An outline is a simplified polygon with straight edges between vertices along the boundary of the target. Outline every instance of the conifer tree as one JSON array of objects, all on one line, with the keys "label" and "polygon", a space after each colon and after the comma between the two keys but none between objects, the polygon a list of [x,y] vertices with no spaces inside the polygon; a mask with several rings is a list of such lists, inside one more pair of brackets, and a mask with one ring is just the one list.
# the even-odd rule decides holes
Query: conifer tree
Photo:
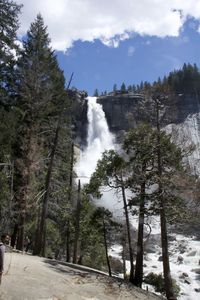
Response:
[{"label": "conifer tree", "polygon": [[137,243],[137,249],[134,282],[135,285],[141,287],[143,279],[143,255],[144,249],[143,245],[144,231],[144,221],[145,217],[146,205],[149,200],[149,193],[147,193],[147,189],[151,186],[153,178],[153,167],[155,152],[154,154],[154,149],[156,138],[155,134],[153,130],[150,126],[144,124],[140,124],[135,130],[130,130],[125,137],[124,143],[123,145],[125,150],[128,155],[128,162],[127,166],[129,170],[129,175],[127,180],[127,184],[130,188],[134,195],[129,203],[130,205],[139,204],[138,236]]},{"label": "conifer tree", "polygon": [[12,147],[15,136],[16,114],[13,105],[15,102],[14,84],[16,79],[15,72],[15,59],[14,52],[17,53],[16,36],[16,32],[18,28],[18,16],[20,12],[21,6],[10,0],[1,0],[0,3],[0,161],[1,165],[0,170],[0,186],[1,190],[0,201],[0,223],[5,229],[10,230],[10,226],[11,210],[13,194],[12,191],[13,166]]},{"label": "conifer tree", "polygon": [[96,97],[100,96],[99,95],[98,89],[95,89],[94,94],[93,96]]},{"label": "conifer tree", "polygon": [[10,94],[12,90],[11,87],[13,88],[14,76],[15,72],[14,71],[15,60],[14,53],[17,49],[16,38],[16,33],[19,26],[18,20],[18,16],[20,12],[21,6],[17,4],[11,0],[1,0],[0,3],[0,97],[0,104],[8,107],[8,94]]},{"label": "conifer tree", "polygon": [[127,234],[129,250],[130,264],[130,273],[129,280],[132,284],[134,280],[134,268],[133,259],[134,259],[132,246],[131,239],[130,227],[129,216],[128,206],[126,196],[126,189],[125,178],[127,170],[126,169],[126,163],[123,158],[119,155],[113,150],[103,152],[102,159],[98,160],[97,166],[95,171],[91,177],[90,183],[88,186],[88,192],[93,194],[98,197],[102,196],[101,195],[100,188],[102,186],[107,186],[120,192],[122,196],[123,203],[127,230]]},{"label": "conifer tree", "polygon": [[[30,29],[27,34],[27,38],[23,43],[23,49],[17,65],[18,79],[18,98],[17,106],[20,113],[19,118],[19,125],[16,132],[18,136],[15,147],[16,167],[16,179],[15,183],[16,197],[16,202],[18,206],[19,214],[18,221],[16,224],[18,232],[17,249],[23,249],[24,228],[27,208],[27,204],[30,199],[33,192],[31,189],[31,184],[34,173],[39,169],[43,172],[45,166],[42,162],[41,156],[45,154],[44,149],[44,145],[48,143],[52,138],[52,119],[54,124],[56,117],[61,109],[61,103],[65,101],[64,80],[63,74],[60,70],[55,56],[50,46],[50,40],[41,15],[38,15],[35,21],[31,24]],[[41,132],[49,132],[46,135]]]},{"label": "conifer tree", "polygon": [[121,86],[121,92],[126,92],[126,86],[124,82],[123,82]]},{"label": "conifer tree", "polygon": [[170,137],[161,131],[160,124],[160,107],[162,104],[162,99],[161,95],[154,95],[153,98],[155,104],[156,116],[156,134],[157,138],[156,145],[156,172],[157,178],[156,182],[158,186],[157,197],[160,216],[161,234],[162,257],[163,265],[164,280],[165,284],[165,290],[167,299],[176,299],[173,289],[172,279],[170,269],[169,255],[168,244],[167,221],[167,196],[166,192],[170,184],[170,181],[173,176],[173,173],[180,169],[181,169],[182,154],[180,149],[176,147],[177,146],[170,141]]},{"label": "conifer tree", "polygon": [[113,87],[113,92],[116,92],[117,90],[117,84],[114,84]]}]

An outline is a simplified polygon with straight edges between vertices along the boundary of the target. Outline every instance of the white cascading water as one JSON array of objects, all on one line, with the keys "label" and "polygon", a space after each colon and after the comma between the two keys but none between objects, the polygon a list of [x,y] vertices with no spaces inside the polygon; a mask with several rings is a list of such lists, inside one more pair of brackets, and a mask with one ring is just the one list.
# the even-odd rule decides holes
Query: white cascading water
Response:
[{"label": "white cascading water", "polygon": [[[170,261],[172,277],[176,279],[181,289],[180,300],[196,300],[200,299],[199,276],[200,246],[200,242],[193,237],[186,237],[182,235],[178,235],[174,233],[174,240],[169,244],[170,256]],[[89,124],[88,131],[88,146],[82,153],[76,168],[76,172],[82,183],[87,183],[91,175],[95,170],[98,159],[100,159],[103,151],[111,149],[114,149],[114,139],[112,135],[109,131],[105,116],[101,105],[96,102],[96,97],[88,97],[88,120]],[[98,205],[104,206],[112,211],[116,215],[122,217],[123,213],[122,204],[120,204],[121,196],[117,201],[117,195],[113,192],[109,190],[108,192],[104,191],[103,196]],[[146,266],[143,271],[145,275],[152,271],[158,274],[162,271],[162,262],[157,260],[161,253],[161,249],[158,241],[157,251],[148,253],[145,257],[144,261]],[[154,216],[148,223],[151,223],[152,230],[151,235],[156,237],[154,238],[160,240],[159,236],[160,232],[159,217]],[[121,259],[121,245],[114,245],[110,250],[110,254]],[[137,229],[138,218],[130,217],[131,224]],[[196,132],[194,128],[192,141],[196,142],[195,137]],[[183,123],[182,127],[192,129],[191,125],[187,126]],[[185,248],[184,252],[180,254],[180,246]],[[181,255],[184,261],[181,264],[178,260]],[[170,125],[167,129],[167,132],[170,132]],[[151,286],[148,289],[154,291]],[[186,279],[184,278],[183,274],[186,274]],[[190,281],[186,281],[187,277]]]},{"label": "white cascading water", "polygon": [[82,152],[76,167],[76,171],[78,178],[80,178],[83,184],[88,182],[92,174],[95,170],[97,162],[101,157],[102,154],[105,150],[114,149],[114,136],[110,133],[105,116],[105,114],[100,104],[96,102],[97,97],[88,97],[88,127],[87,148]]}]

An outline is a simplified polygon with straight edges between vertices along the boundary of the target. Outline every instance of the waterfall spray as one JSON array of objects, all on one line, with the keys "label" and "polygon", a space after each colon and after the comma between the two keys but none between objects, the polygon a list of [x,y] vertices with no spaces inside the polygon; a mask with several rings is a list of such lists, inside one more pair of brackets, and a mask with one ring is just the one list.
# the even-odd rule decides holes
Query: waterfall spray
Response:
[{"label": "waterfall spray", "polygon": [[83,151],[77,164],[76,167],[77,176],[82,178],[82,183],[86,183],[89,181],[90,177],[95,170],[97,162],[101,157],[102,154],[105,150],[114,149],[114,136],[110,133],[105,116],[105,114],[100,104],[96,102],[97,97],[88,97],[88,128],[87,147]]}]

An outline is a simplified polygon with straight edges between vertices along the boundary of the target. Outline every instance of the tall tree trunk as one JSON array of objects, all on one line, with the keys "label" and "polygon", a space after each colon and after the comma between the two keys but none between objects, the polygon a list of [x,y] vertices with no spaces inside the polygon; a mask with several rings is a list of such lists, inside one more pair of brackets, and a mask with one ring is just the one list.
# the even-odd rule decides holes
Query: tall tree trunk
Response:
[{"label": "tall tree trunk", "polygon": [[133,251],[131,242],[130,225],[129,220],[129,216],[128,212],[126,199],[125,190],[123,183],[123,179],[121,177],[122,185],[121,189],[122,191],[122,195],[124,207],[125,216],[127,229],[127,235],[129,248],[130,266],[130,272],[129,281],[134,284],[134,272],[133,255]]},{"label": "tall tree trunk", "polygon": [[[50,184],[52,171],[53,167],[54,158],[57,147],[59,134],[61,128],[61,124],[63,116],[64,106],[58,117],[58,119],[52,148],[51,152],[49,165],[48,167],[46,179],[45,184],[45,192],[43,200],[41,217],[40,226],[40,232],[38,236],[36,236],[37,241],[36,244],[38,248],[34,250],[34,251],[36,255],[40,254],[45,257],[46,239],[46,220],[48,211],[49,193]],[[73,74],[74,73],[72,73],[67,89],[68,90],[72,80]]]},{"label": "tall tree trunk", "polygon": [[162,254],[163,264],[164,278],[165,286],[166,296],[168,300],[175,300],[177,299],[174,294],[173,288],[171,275],[170,268],[169,260],[168,243],[167,226],[165,212],[164,200],[163,197],[160,197],[160,214],[161,230],[161,234]]},{"label": "tall tree trunk", "polygon": [[73,175],[74,159],[74,142],[72,142],[71,147],[71,152],[70,165],[70,169],[69,184],[68,197],[68,201],[70,204],[71,200],[72,192],[73,179]]},{"label": "tall tree trunk", "polygon": [[18,224],[16,223],[15,222],[13,232],[11,238],[11,247],[13,247],[14,248],[16,244],[18,231]]},{"label": "tall tree trunk", "polygon": [[106,227],[104,219],[104,216],[103,219],[103,229],[104,243],[106,255],[106,259],[109,273],[110,278],[112,275],[111,269],[108,253],[108,249],[107,240]]},{"label": "tall tree trunk", "polygon": [[78,246],[78,243],[80,231],[80,219],[81,203],[81,188],[80,179],[78,182],[78,192],[77,203],[76,216],[75,233],[74,245],[73,258],[73,263],[77,263]]},{"label": "tall tree trunk", "polygon": [[66,262],[70,262],[70,223],[68,220],[67,224],[66,233]]},{"label": "tall tree trunk", "polygon": [[163,168],[162,163],[162,156],[160,144],[161,143],[160,136],[160,131],[159,110],[159,99],[156,99],[156,110],[157,132],[157,153],[158,175],[158,193],[160,209],[161,234],[162,255],[164,279],[166,296],[168,300],[174,300],[178,299],[175,296],[173,289],[172,280],[171,276],[169,260],[168,243],[167,225],[165,211],[165,202],[163,196],[162,175]]},{"label": "tall tree trunk", "polygon": [[126,234],[124,231],[124,236],[122,238],[122,255],[123,269],[124,280],[126,280],[126,263],[125,256],[126,242]]},{"label": "tall tree trunk", "polygon": [[45,256],[45,252],[46,242],[45,235],[46,237],[45,230],[46,226],[45,226],[48,209],[49,193],[50,183],[53,166],[54,159],[55,153],[57,147],[59,130],[60,130],[60,120],[58,120],[58,123],[56,129],[53,145],[50,157],[50,160],[47,172],[46,180],[45,185],[45,192],[42,205],[42,210],[40,224],[40,229],[37,236],[36,237],[36,242],[35,244],[37,248],[34,249],[35,256],[40,254],[43,256]]},{"label": "tall tree trunk", "polygon": [[144,181],[141,185],[141,195],[140,199],[139,218],[138,231],[137,250],[136,260],[135,271],[134,284],[139,287],[142,287],[143,275],[143,253],[144,251],[143,246],[144,228],[144,216],[145,198],[145,183]]},{"label": "tall tree trunk", "polygon": [[27,198],[28,188],[27,190],[29,178],[29,173],[26,173],[28,174],[24,176],[23,181],[23,188],[21,188],[21,190],[18,197],[19,197],[18,202],[19,200],[19,213],[18,232],[16,249],[22,251],[24,250],[24,229],[25,225],[26,207]]},{"label": "tall tree trunk", "polygon": [[21,215],[20,218],[18,230],[17,242],[16,249],[22,251],[24,250],[24,230],[25,220],[25,216],[23,215]]},{"label": "tall tree trunk", "polygon": [[[71,147],[71,151],[70,168],[69,182],[68,199],[68,203],[71,204],[72,193],[73,179],[73,175],[74,157],[74,144],[72,141]],[[71,221],[67,220],[66,231],[66,262],[70,262],[70,222]]]},{"label": "tall tree trunk", "polygon": [[38,243],[37,245],[38,241],[38,237],[40,233],[40,222],[41,210],[40,206],[39,206],[37,214],[37,224],[36,231],[35,235],[36,235],[35,241],[33,249],[33,255],[38,255],[37,248],[38,250]]}]

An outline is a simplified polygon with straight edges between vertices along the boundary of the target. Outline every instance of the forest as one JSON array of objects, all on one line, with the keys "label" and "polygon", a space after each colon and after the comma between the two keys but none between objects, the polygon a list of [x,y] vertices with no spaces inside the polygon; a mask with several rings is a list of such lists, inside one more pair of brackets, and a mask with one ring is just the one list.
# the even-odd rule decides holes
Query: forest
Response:
[{"label": "forest", "polygon": [[[74,169],[76,158],[74,147],[75,140],[74,133],[76,104],[70,93],[73,74],[67,82],[60,68],[42,17],[39,13],[29,29],[21,44],[17,42],[17,32],[21,7],[11,0],[0,1],[0,171],[0,224],[1,232],[9,233],[11,237],[11,246],[23,251],[26,245],[27,237],[30,241],[29,251],[33,254],[85,265],[109,272],[110,276],[123,272],[124,279],[141,288],[144,280],[152,282],[150,276],[145,279],[143,274],[144,238],[145,216],[158,215],[160,219],[163,271],[162,286],[159,291],[165,293],[168,299],[176,299],[178,288],[171,275],[170,270],[168,244],[168,225],[186,223],[198,224],[199,214],[198,209],[189,209],[182,192],[183,184],[188,193],[192,185],[196,187],[193,191],[193,199],[198,208],[198,181],[195,175],[191,175],[183,158],[193,151],[193,144],[188,147],[178,146],[172,141],[171,136],[162,130],[162,109],[176,94],[187,93],[199,96],[200,88],[200,73],[196,65],[184,64],[182,69],[173,71],[167,76],[152,83],[143,82],[139,85],[126,86],[123,82],[119,90],[115,84],[112,91],[143,93],[144,99],[139,108],[143,115],[147,114],[146,122],[124,134],[120,152],[112,150],[103,153],[92,176],[89,184],[82,186],[80,181],[77,181]],[[103,186],[107,186],[121,194],[124,209],[125,221],[121,223],[113,217],[110,211],[102,207],[96,207],[88,194],[100,199]],[[122,262],[109,256],[109,248],[114,244],[122,245]],[[133,238],[130,221],[130,213],[138,217],[138,236]],[[123,261],[130,260],[130,274],[125,273]],[[133,192],[131,199],[125,195],[127,190]],[[98,97],[99,93],[97,88],[93,94]]]}]

